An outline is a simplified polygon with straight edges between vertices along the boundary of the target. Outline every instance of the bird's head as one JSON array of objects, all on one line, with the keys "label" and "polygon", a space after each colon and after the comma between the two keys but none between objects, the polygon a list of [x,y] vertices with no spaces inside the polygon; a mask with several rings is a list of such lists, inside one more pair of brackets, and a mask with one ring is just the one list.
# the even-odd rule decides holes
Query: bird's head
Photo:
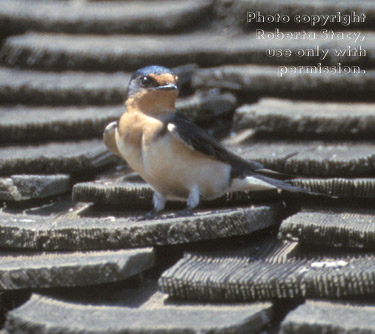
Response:
[{"label": "bird's head", "polygon": [[132,76],[130,80],[127,93],[126,106],[128,111],[139,111],[151,116],[157,117],[166,114],[170,113],[175,111],[175,104],[178,93],[178,78],[170,69],[160,66],[147,66],[136,71]]}]

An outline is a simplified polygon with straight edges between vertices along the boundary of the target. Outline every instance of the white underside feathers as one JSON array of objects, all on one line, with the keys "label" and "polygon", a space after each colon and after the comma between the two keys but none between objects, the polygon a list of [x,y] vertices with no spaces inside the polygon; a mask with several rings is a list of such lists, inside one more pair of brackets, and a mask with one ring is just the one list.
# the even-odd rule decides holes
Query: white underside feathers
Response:
[{"label": "white underside feathers", "polygon": [[229,192],[242,191],[262,191],[267,190],[276,189],[277,187],[259,179],[255,177],[251,176],[248,176],[242,179],[233,179],[231,185],[230,189],[228,190]]}]

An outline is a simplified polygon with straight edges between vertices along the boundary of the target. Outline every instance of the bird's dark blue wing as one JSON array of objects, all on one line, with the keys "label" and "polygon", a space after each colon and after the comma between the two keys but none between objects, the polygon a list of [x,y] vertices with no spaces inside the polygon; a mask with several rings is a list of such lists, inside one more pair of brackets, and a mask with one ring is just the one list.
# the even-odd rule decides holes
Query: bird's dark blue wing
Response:
[{"label": "bird's dark blue wing", "polygon": [[327,195],[313,192],[309,190],[295,186],[288,180],[293,178],[293,176],[266,169],[260,163],[246,160],[229,151],[222,145],[202,129],[177,114],[173,114],[165,122],[165,131],[167,131],[176,138],[186,144],[190,149],[195,150],[201,153],[228,164],[231,166],[231,179],[239,178],[241,179],[248,176],[252,176],[268,183],[279,189],[285,190],[292,193],[303,194],[332,198],[336,196]]},{"label": "bird's dark blue wing", "polygon": [[228,150],[214,138],[208,134],[202,129],[184,118],[177,113],[175,113],[168,118],[165,122],[165,126],[169,132],[192,149],[216,159],[229,164],[232,168],[232,178],[238,177],[242,177],[255,174],[267,175],[279,179],[287,179],[283,174],[265,169],[260,163],[243,159]]}]

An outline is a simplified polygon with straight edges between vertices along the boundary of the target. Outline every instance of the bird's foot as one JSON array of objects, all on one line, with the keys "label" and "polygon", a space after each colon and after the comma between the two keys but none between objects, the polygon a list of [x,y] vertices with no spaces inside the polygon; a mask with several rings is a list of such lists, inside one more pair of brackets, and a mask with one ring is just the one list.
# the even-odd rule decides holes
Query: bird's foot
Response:
[{"label": "bird's foot", "polygon": [[158,218],[159,216],[159,211],[158,211],[154,209],[152,209],[152,210],[148,212],[145,216],[139,218],[138,221],[152,220]]},{"label": "bird's foot", "polygon": [[174,214],[174,217],[183,217],[190,216],[194,215],[194,214],[193,210],[189,208],[185,208],[185,209],[179,211]]}]

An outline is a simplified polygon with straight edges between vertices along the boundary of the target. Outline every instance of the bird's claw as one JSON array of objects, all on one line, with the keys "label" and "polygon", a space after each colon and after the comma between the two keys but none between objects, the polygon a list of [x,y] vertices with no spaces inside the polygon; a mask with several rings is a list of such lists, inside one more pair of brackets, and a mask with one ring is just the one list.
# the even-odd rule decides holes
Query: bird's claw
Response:
[{"label": "bird's claw", "polygon": [[194,215],[194,213],[192,209],[188,208],[181,210],[175,213],[174,216],[175,217],[183,217],[190,216]]},{"label": "bird's claw", "polygon": [[149,211],[145,216],[138,218],[138,221],[152,220],[157,218],[159,216],[159,212],[157,210],[153,209],[154,210]]}]

